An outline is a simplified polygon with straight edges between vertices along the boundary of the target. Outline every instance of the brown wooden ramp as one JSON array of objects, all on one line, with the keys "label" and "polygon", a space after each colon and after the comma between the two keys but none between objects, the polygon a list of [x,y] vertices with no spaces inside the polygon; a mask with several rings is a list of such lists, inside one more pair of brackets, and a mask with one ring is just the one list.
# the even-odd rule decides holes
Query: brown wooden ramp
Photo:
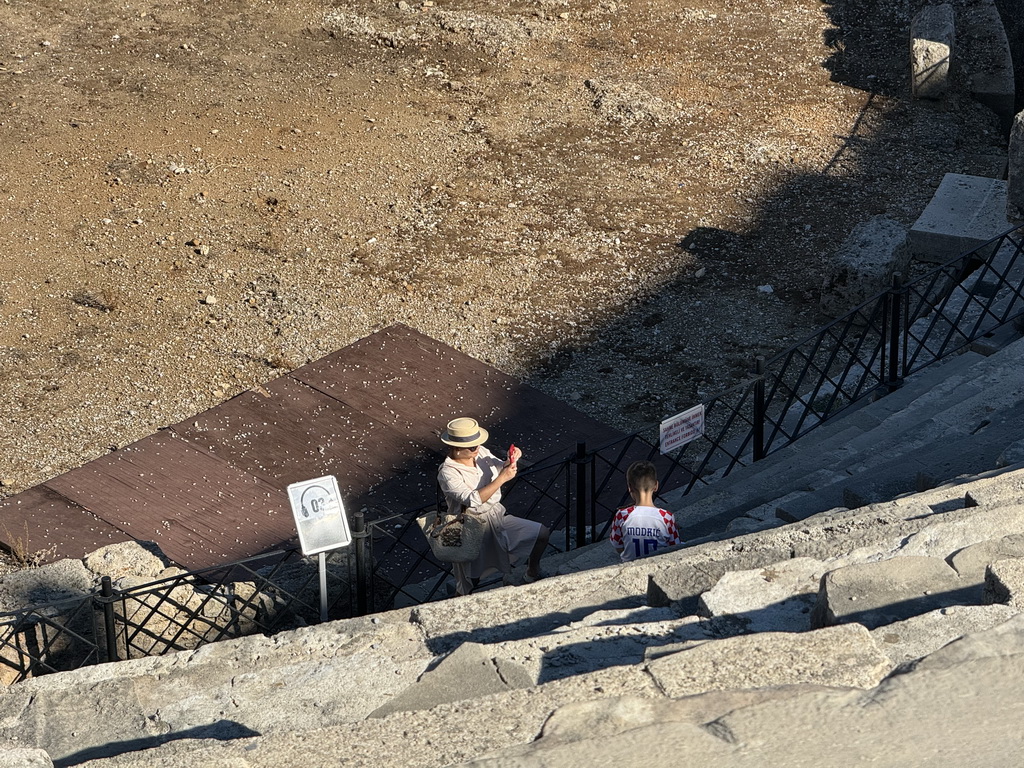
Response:
[{"label": "brown wooden ramp", "polygon": [[104,544],[131,539],[154,540],[173,561],[189,569],[221,564],[293,542],[295,529],[284,488],[291,483],[329,474],[337,476],[347,510],[369,507],[373,513],[398,513],[433,501],[436,468],[442,457],[437,435],[451,417],[466,415],[479,419],[491,432],[490,446],[501,454],[513,440],[530,460],[570,450],[579,439],[594,445],[620,434],[515,379],[407,327],[396,324],[276,380],[260,390],[245,392],[210,410],[13,497],[0,501],[0,539],[10,547],[17,539],[27,540],[31,549],[53,547],[53,558],[80,557]]}]

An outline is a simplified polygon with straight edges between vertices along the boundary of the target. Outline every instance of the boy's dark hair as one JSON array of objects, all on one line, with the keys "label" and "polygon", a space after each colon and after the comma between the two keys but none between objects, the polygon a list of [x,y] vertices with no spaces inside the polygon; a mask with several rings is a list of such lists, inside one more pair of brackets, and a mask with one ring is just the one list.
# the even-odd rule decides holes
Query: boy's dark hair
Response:
[{"label": "boy's dark hair", "polygon": [[627,470],[626,475],[627,484],[633,491],[641,493],[648,492],[654,492],[658,484],[657,471],[655,465],[648,461],[637,461],[630,465]]}]

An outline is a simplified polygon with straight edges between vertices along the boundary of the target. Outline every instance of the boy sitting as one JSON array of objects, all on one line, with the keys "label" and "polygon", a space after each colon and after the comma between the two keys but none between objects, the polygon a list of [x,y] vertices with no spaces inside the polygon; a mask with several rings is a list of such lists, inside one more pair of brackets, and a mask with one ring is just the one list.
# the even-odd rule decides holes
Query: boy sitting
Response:
[{"label": "boy sitting", "polygon": [[635,504],[617,511],[611,527],[610,541],[624,563],[654,553],[660,548],[676,545],[680,543],[673,514],[654,505],[653,497],[659,486],[656,468],[650,461],[637,461],[628,468],[626,475],[628,491]]}]

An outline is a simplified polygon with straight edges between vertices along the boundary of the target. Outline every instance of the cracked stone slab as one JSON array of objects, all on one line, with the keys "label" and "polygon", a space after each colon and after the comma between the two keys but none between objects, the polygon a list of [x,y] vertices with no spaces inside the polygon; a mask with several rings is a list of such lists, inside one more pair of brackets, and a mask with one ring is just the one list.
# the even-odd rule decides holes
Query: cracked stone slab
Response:
[{"label": "cracked stone slab", "polygon": [[1024,689],[1019,683],[1024,671],[1024,624],[1019,616],[992,629],[970,635],[948,645],[899,674],[891,674],[877,686],[864,690],[796,686],[787,694],[741,703],[717,713],[710,707],[695,718],[691,712],[701,701],[721,695],[715,692],[676,701],[595,702],[554,713],[540,738],[531,744],[491,754],[463,764],[475,768],[533,768],[540,766],[630,765],[639,743],[644,745],[644,765],[650,768],[677,766],[681,755],[713,756],[715,768],[750,768],[768,765],[834,765],[839,754],[843,765],[878,764],[888,766],[920,765],[924,756],[941,755],[942,765],[1014,766],[1024,748],[1024,732],[1018,725],[1024,714]]},{"label": "cracked stone slab", "polygon": [[976,508],[972,513],[954,518],[940,518],[908,538],[899,551],[900,555],[936,557],[946,558],[972,545],[1000,538],[1012,534],[1024,534],[1024,506],[1017,501],[1012,504],[991,508]]},{"label": "cracked stone slab", "polygon": [[700,596],[700,614],[708,617],[733,616],[744,621],[750,632],[787,631],[805,631],[810,629],[810,613],[817,595],[821,576],[831,568],[820,560],[809,558],[794,558],[756,569],[728,572],[708,591]]},{"label": "cracked stone slab", "polygon": [[506,660],[523,666],[536,683],[541,684],[555,680],[608,668],[642,663],[652,649],[674,646],[685,641],[706,641],[714,636],[705,623],[697,617],[690,616],[665,621],[624,624],[607,624],[589,625],[581,622],[561,631],[515,641],[507,641],[487,646],[488,653],[497,659]]},{"label": "cracked stone slab", "polygon": [[496,662],[488,647],[475,643],[465,643],[440,661],[437,665],[429,669],[413,684],[372,712],[369,717],[379,718],[395,712],[428,709],[439,704],[482,697],[516,688],[524,688],[534,685],[534,679],[524,666],[506,658]]},{"label": "cracked stone slab", "polygon": [[255,636],[205,646],[199,650],[104,665],[30,679],[6,689],[0,699],[0,742],[21,737],[46,750],[54,760],[84,754],[102,758],[104,745],[136,741],[141,749],[187,733],[196,738],[240,738],[247,735],[320,728],[332,723],[358,721],[415,682],[433,657],[425,647],[420,629],[409,622],[360,619],[291,631],[271,637]]},{"label": "cracked stone slab", "polygon": [[806,683],[829,686],[868,688],[877,685],[892,668],[892,662],[878,647],[865,627],[853,624],[803,633],[759,633],[706,642],[684,651],[648,662],[648,671],[669,697],[675,698],[718,690],[746,689]]}]

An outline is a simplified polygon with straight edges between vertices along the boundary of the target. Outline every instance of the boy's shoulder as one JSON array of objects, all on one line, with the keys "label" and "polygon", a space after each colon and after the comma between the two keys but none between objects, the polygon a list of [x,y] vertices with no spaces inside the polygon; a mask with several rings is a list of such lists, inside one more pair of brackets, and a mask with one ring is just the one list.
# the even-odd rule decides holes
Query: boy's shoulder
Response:
[{"label": "boy's shoulder", "polygon": [[659,507],[655,505],[642,505],[636,504],[629,507],[630,511],[639,510],[648,513],[659,513],[662,515],[672,516],[672,512],[664,508]]}]

